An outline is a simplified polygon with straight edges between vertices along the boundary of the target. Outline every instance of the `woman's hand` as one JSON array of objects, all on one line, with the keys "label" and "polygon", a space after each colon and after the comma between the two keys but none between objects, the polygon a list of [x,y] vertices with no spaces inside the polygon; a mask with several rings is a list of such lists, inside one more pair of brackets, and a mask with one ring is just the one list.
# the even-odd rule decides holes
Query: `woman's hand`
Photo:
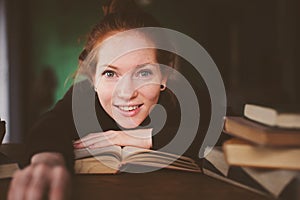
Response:
[{"label": "woman's hand", "polygon": [[16,172],[13,177],[8,194],[8,200],[17,200],[21,199],[32,200],[39,200],[45,197],[50,200],[58,200],[69,199],[71,194],[71,179],[70,175],[65,166],[65,163],[62,155],[58,153],[40,153],[33,156],[31,160],[31,164],[24,169]]},{"label": "woman's hand", "polygon": [[122,146],[132,146],[149,149],[152,145],[152,129],[137,129],[139,130],[118,131],[114,131],[112,130],[104,132],[94,133],[89,134],[86,136],[74,142],[73,144],[75,149],[84,148],[98,148],[115,145]]}]

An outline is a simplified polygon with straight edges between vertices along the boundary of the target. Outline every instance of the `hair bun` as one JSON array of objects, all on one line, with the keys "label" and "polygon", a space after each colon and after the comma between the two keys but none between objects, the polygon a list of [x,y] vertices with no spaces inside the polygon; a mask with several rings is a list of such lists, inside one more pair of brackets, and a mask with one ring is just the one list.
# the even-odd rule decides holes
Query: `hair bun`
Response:
[{"label": "hair bun", "polygon": [[104,16],[115,13],[133,12],[137,12],[142,10],[140,8],[137,4],[136,0],[106,0],[102,6],[103,12],[104,12]]}]

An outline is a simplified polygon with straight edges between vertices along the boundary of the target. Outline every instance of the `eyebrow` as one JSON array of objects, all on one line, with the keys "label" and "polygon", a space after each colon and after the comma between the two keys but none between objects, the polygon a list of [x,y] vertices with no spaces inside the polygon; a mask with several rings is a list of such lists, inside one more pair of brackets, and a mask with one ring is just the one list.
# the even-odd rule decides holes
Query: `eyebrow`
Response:
[{"label": "eyebrow", "polygon": [[[111,68],[117,70],[119,69],[119,67],[112,65],[106,64],[108,65],[105,64],[100,66],[101,67]],[[148,63],[139,64],[141,65],[137,65],[135,66],[139,69],[140,68],[142,68],[147,65],[151,64],[152,65],[156,65],[154,63],[146,62]]]},{"label": "eyebrow", "polygon": [[103,64],[105,65],[101,65],[100,67],[111,68],[117,70],[119,68],[117,66],[109,65]]}]

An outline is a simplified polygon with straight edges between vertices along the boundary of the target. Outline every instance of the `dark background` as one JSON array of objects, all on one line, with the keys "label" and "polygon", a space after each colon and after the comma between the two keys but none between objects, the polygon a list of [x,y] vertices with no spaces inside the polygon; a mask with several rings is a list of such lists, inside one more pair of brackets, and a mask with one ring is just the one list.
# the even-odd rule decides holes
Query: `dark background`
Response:
[{"label": "dark background", "polygon": [[[150,3],[144,8],[154,15],[164,26],[184,33],[196,40],[207,50],[217,65],[222,75],[226,88],[228,103],[228,114],[241,114],[244,103],[256,103],[267,105],[287,104],[291,105],[300,104],[300,68],[300,36],[300,0],[173,0],[143,0]],[[11,117],[10,121],[11,141],[17,142],[22,140],[35,119],[62,97],[71,84],[70,78],[77,66],[77,59],[85,41],[86,35],[94,24],[102,18],[101,0],[6,0],[7,15],[10,79],[10,91]]]}]

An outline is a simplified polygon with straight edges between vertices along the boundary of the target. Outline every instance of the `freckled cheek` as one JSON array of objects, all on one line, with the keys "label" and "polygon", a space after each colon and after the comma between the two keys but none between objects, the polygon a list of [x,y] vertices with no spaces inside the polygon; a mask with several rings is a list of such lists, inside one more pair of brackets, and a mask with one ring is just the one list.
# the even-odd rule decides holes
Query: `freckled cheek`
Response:
[{"label": "freckled cheek", "polygon": [[98,97],[102,106],[105,108],[111,107],[112,103],[112,102],[114,87],[112,87],[108,85],[104,85],[101,87],[97,88]]},{"label": "freckled cheek", "polygon": [[148,103],[152,104],[156,104],[158,100],[160,93],[160,91],[159,86],[146,86],[148,87],[143,87],[143,88],[139,90],[140,95],[143,96],[144,99],[148,101]]}]

